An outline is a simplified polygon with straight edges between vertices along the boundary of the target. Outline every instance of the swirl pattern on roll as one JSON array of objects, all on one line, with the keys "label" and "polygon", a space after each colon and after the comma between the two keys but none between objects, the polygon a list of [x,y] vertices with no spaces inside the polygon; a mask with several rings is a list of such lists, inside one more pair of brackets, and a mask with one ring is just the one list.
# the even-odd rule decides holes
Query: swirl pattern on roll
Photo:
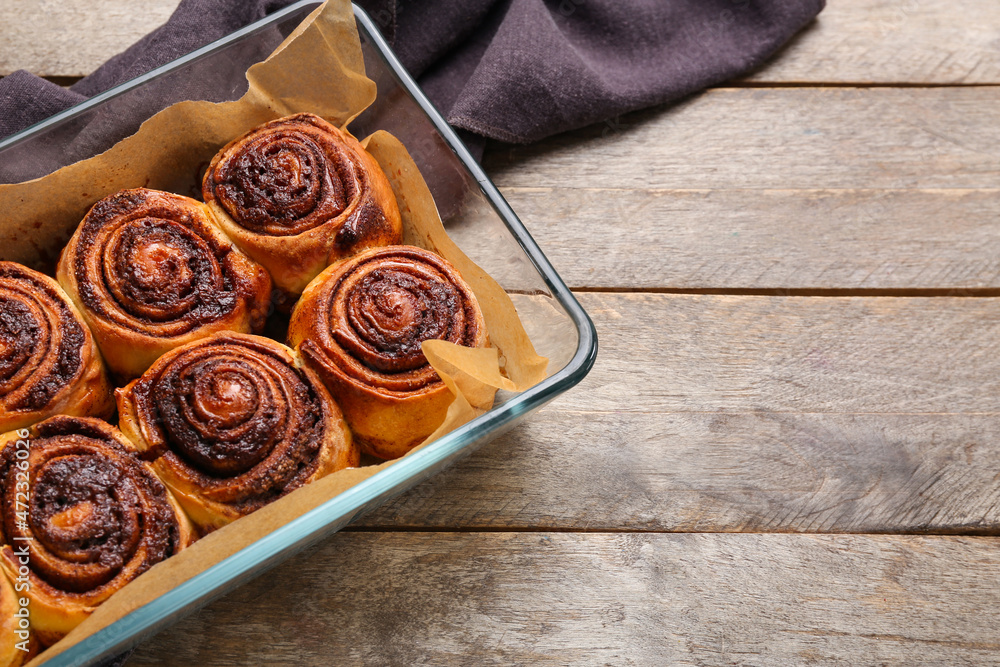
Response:
[{"label": "swirl pattern on roll", "polygon": [[315,115],[304,113],[272,121],[256,128],[224,147],[213,159],[203,179],[203,198],[216,212],[224,230],[244,251],[267,268],[279,286],[293,294],[299,294],[307,282],[330,262],[366,248],[400,242],[402,230],[398,207],[390,186],[379,165],[353,137]]},{"label": "swirl pattern on roll", "polygon": [[196,524],[204,530],[212,530],[253,511],[308,482],[345,467],[358,465],[358,453],[338,407],[312,372],[298,367],[291,350],[280,344],[258,336],[224,333],[181,347],[164,356],[141,377],[117,393],[122,428],[178,498]]},{"label": "swirl pattern on roll", "polygon": [[60,282],[77,304],[92,329],[111,370],[126,378],[136,377],[165,351],[183,343],[220,330],[256,331],[263,327],[270,301],[271,281],[264,269],[239,252],[215,226],[209,211],[202,203],[179,195],[144,189],[122,191],[98,202],[85,217],[60,259],[57,274]]},{"label": "swirl pattern on roll", "polygon": [[391,246],[369,250],[328,268],[311,283],[294,309],[289,329],[289,343],[297,347],[307,364],[318,372],[344,410],[349,424],[364,448],[374,455],[389,458],[422,439],[441,423],[452,396],[422,353],[421,344],[427,340],[437,339],[468,347],[487,347],[488,337],[480,308],[471,289],[449,262],[436,254],[413,246]]},{"label": "swirl pattern on roll", "polygon": [[[176,553],[194,541],[190,525],[153,471],[136,456],[120,431],[98,419],[57,416],[35,425],[29,432],[19,431],[3,435],[0,469],[3,549],[1,563],[9,575],[18,571],[20,550],[28,546],[32,624],[44,644],[52,643],[74,627],[116,591],[159,562]],[[26,504],[26,515],[19,510]]]},{"label": "swirl pattern on roll", "polygon": [[67,296],[53,279],[14,262],[0,262],[0,432],[22,427],[59,413],[81,416],[109,417],[115,411],[112,393],[102,360],[89,331]]}]

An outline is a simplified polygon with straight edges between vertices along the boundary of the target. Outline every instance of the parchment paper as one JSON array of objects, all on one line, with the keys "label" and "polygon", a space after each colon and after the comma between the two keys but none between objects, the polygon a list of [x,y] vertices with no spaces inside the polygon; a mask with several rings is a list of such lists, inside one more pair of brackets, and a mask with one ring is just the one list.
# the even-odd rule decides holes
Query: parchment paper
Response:
[{"label": "parchment paper", "polygon": [[[215,153],[229,141],[264,121],[299,112],[313,112],[343,128],[375,99],[376,85],[365,76],[359,39],[349,0],[330,0],[311,14],[267,60],[246,72],[251,88],[241,100],[226,103],[180,102],[148,119],[137,132],[102,154],[28,183],[0,186],[0,245],[3,258],[35,266],[51,265],[87,210],[98,200],[121,189],[143,186],[197,196],[200,172]],[[489,409],[497,388],[520,392],[545,378],[547,360],[537,355],[506,292],[452,243],[442,224],[429,189],[403,145],[391,135],[380,130],[362,142],[384,168],[399,202],[404,228],[404,242],[435,251],[453,263],[473,289],[482,308],[493,348],[474,350],[435,340],[424,343],[424,354],[456,396],[444,423],[417,450]],[[349,488],[393,464],[389,463],[341,471],[304,487],[202,539],[182,553],[159,564],[117,593],[74,631],[30,663],[39,664]]]}]

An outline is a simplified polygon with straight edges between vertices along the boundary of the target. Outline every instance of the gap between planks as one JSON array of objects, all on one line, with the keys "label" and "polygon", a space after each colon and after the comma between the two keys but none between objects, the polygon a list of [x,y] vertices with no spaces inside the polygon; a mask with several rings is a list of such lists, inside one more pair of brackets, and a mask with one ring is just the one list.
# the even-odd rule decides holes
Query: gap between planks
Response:
[{"label": "gap between planks", "polygon": [[1000,480],[996,449],[998,377],[995,344],[1000,319],[994,299],[789,299],[713,296],[579,295],[597,328],[602,347],[593,370],[579,386],[475,454],[363,518],[364,526],[561,527],[610,530],[784,532],[956,534],[1000,532]]},{"label": "gap between planks", "polygon": [[924,530],[906,528],[879,530],[845,530],[820,533],[811,533],[793,529],[733,529],[729,530],[709,529],[618,528],[605,527],[596,528],[565,526],[480,526],[417,525],[369,526],[351,524],[345,527],[338,532],[377,533],[483,533],[496,534],[547,533],[601,535],[647,535],[664,534],[755,535],[852,535],[871,536],[898,535],[928,537],[951,537],[958,536],[991,538],[1000,537],[1000,528],[964,527],[939,528]]},{"label": "gap between planks", "polygon": [[811,288],[684,288],[662,287],[622,287],[576,286],[571,289],[573,293],[622,294],[643,294],[740,296],[807,297],[867,297],[876,298],[889,297],[912,298],[938,297],[981,298],[1000,298],[1000,288]]},{"label": "gap between planks", "polygon": [[723,665],[854,664],[1000,664],[995,628],[999,619],[996,538],[757,535],[665,535],[399,534],[343,533],[295,557],[202,610],[139,648],[128,664],[643,664]]}]

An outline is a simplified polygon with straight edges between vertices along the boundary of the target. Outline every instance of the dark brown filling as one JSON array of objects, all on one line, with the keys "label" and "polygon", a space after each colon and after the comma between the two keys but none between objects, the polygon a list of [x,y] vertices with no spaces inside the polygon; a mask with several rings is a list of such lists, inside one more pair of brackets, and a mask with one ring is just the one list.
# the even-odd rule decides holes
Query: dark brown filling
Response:
[{"label": "dark brown filling", "polygon": [[212,321],[237,305],[229,277],[225,274],[208,244],[189,229],[168,220],[145,218],[133,222],[121,230],[114,248],[110,249],[105,267],[105,291],[114,295],[120,307],[131,315],[153,321],[169,321],[185,316],[199,322]]},{"label": "dark brown filling", "polygon": [[[80,298],[87,308],[114,320],[115,311],[149,323],[188,321],[192,326],[216,320],[233,311],[241,302],[232,277],[227,269],[226,257],[232,248],[218,246],[212,239],[199,233],[194,213],[183,206],[151,202],[140,194],[126,192],[113,195],[95,205],[82,224],[75,257],[74,268]],[[98,268],[91,268],[86,258],[99,254]],[[107,225],[117,225],[104,233]]]},{"label": "dark brown filling", "polygon": [[63,307],[60,314],[60,326],[62,330],[61,345],[57,354],[55,366],[43,379],[33,386],[31,391],[25,397],[23,407],[30,409],[41,409],[73,378],[81,371],[81,350],[86,339],[83,327],[68,309]]},{"label": "dark brown filling", "polygon": [[0,299],[0,397],[25,386],[11,384],[38,348],[51,348],[53,341],[43,339],[47,328],[37,318],[44,317],[58,328],[58,347],[39,360],[38,370],[26,377],[31,386],[17,401],[6,406],[10,410],[41,410],[81,372],[82,348],[86,339],[83,327],[60,295],[49,285],[38,280],[25,269],[12,265],[5,265],[0,271],[0,287],[9,285],[10,291]]},{"label": "dark brown filling", "polygon": [[229,215],[240,225],[256,233],[277,236],[300,234],[338,216],[359,196],[359,184],[350,165],[349,158],[332,137],[308,124],[302,128],[292,124],[282,128],[266,128],[242,141],[221,161],[212,177],[212,193]]},{"label": "dark brown filling", "polygon": [[0,297],[0,358],[0,393],[5,394],[16,387],[9,386],[12,377],[21,370],[30,357],[34,347],[39,341],[41,330],[32,310],[23,302],[7,297]]},{"label": "dark brown filling", "polygon": [[427,364],[420,344],[425,340],[440,339],[461,343],[466,332],[456,325],[455,312],[462,314],[459,308],[461,296],[451,283],[430,280],[398,270],[375,269],[355,285],[346,296],[346,313],[351,334],[335,330],[338,342],[353,353],[357,359],[369,367],[383,372],[396,373],[414,369]]},{"label": "dark brown filling", "polygon": [[145,559],[139,569],[139,573],[175,553],[179,537],[179,526],[163,485],[148,472],[135,457],[115,441],[104,439],[100,431],[73,418],[53,418],[30,440],[32,485],[29,491],[28,532],[17,522],[15,507],[17,474],[15,449],[8,446],[0,460],[0,478],[4,507],[4,530],[8,537],[22,535],[36,538],[30,563],[35,574],[59,590],[81,593],[93,590],[115,578],[136,555],[141,545],[145,547]]},{"label": "dark brown filling", "polygon": [[233,478],[253,470],[280,446],[282,454],[278,465],[269,475],[254,477],[262,485],[248,494],[258,498],[287,492],[303,468],[308,469],[296,486],[311,474],[323,435],[323,409],[313,387],[305,381],[297,370],[263,348],[231,342],[194,348],[174,360],[159,375],[135,386],[141,404],[154,406],[157,423],[163,431],[168,448],[199,473],[215,478]]},{"label": "dark brown filling", "polygon": [[74,576],[71,572],[55,569],[39,573],[48,581],[62,590],[84,592],[108,582],[122,567],[127,557],[131,556],[138,541],[140,528],[134,514],[127,512],[135,503],[136,490],[131,482],[123,477],[123,471],[107,461],[91,456],[62,456],[43,466],[36,477],[31,502],[30,521],[33,534],[46,549],[73,563],[95,563],[101,566],[84,576]]},{"label": "dark brown filling", "polygon": [[327,331],[332,340],[324,351],[344,372],[361,381],[395,391],[415,391],[440,380],[427,361],[420,346],[424,341],[438,339],[464,346],[474,346],[478,335],[478,307],[472,294],[446,261],[430,252],[411,246],[392,246],[375,251],[353,265],[326,286],[323,298],[326,321],[319,323],[318,339],[326,340]]}]

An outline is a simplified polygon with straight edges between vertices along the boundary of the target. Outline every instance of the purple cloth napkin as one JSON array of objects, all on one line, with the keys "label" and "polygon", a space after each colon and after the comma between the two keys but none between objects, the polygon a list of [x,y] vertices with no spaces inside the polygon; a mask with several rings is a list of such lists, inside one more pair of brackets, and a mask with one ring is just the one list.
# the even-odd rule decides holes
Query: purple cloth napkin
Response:
[{"label": "purple cloth napkin", "polygon": [[[626,112],[673,100],[755,69],[822,10],[823,0],[360,0],[408,68],[452,125],[479,136],[508,142],[527,143],[563,131],[614,118]],[[292,0],[183,0],[168,22],[67,89],[21,70],[0,80],[0,138],[13,133],[100,92],[172,60],[287,5]]]}]

